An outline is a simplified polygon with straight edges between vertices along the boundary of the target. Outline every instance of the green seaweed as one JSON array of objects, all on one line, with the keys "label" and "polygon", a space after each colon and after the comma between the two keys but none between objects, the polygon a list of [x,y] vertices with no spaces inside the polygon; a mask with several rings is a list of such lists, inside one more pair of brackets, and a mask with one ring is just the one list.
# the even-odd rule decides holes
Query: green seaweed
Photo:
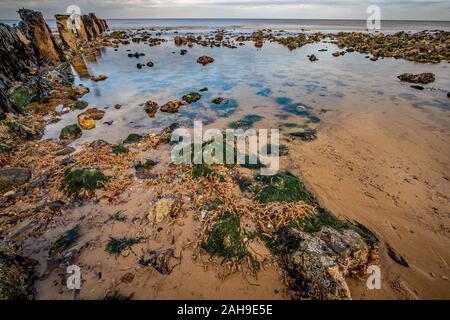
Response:
[{"label": "green seaweed", "polygon": [[123,222],[127,221],[127,216],[122,213],[124,212],[120,210],[115,212],[114,213],[109,215],[109,218],[104,222],[115,221],[119,222]]},{"label": "green seaweed", "polygon": [[302,182],[295,176],[288,172],[282,172],[272,176],[264,176],[260,175],[255,178],[258,183],[255,189],[256,193],[256,198],[260,203],[281,202],[286,202],[303,201],[309,204],[316,204],[316,200],[305,188]]},{"label": "green seaweed", "polygon": [[133,245],[138,244],[145,240],[147,238],[143,237],[128,237],[118,238],[110,237],[106,247],[106,251],[111,254],[118,256],[124,251],[131,248]]},{"label": "green seaweed", "polygon": [[80,226],[78,225],[73,228],[69,230],[63,235],[58,238],[51,246],[49,251],[49,255],[50,257],[54,257],[60,254],[65,250],[69,249],[72,245],[73,246],[78,239],[80,235]]},{"label": "green seaweed", "polygon": [[211,256],[223,257],[223,262],[233,259],[241,260],[245,258],[249,257],[252,264],[251,267],[255,270],[259,270],[259,263],[248,250],[244,236],[240,226],[240,220],[239,216],[226,212],[220,218],[216,225],[207,231],[207,239],[201,245],[202,249],[206,251]]},{"label": "green seaweed", "polygon": [[130,133],[127,138],[123,141],[123,144],[131,144],[139,142],[143,137],[144,136],[134,133]]},{"label": "green seaweed", "polygon": [[73,125],[69,125],[63,128],[60,133],[60,139],[63,139],[74,140],[82,136],[82,131],[78,124],[71,124]]},{"label": "green seaweed", "polygon": [[97,168],[77,168],[66,170],[64,177],[59,188],[63,191],[69,196],[78,197],[83,190],[90,195],[95,194],[95,190],[99,188],[103,188],[105,182],[111,178],[105,175],[104,175],[102,171]]},{"label": "green seaweed", "polygon": [[112,145],[111,148],[112,153],[116,155],[128,153],[129,149],[121,144],[116,144],[118,145]]},{"label": "green seaweed", "polygon": [[263,117],[259,115],[252,114],[248,114],[250,115],[247,115],[243,118],[239,120],[232,122],[229,124],[229,128],[234,129],[242,129],[246,130],[251,128],[253,125],[255,123],[262,120],[265,117]]}]

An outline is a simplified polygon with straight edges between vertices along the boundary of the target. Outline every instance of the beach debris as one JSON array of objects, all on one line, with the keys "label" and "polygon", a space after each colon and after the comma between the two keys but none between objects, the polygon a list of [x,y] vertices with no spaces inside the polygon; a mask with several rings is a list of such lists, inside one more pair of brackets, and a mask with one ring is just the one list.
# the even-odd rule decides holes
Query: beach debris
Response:
[{"label": "beach debris", "polygon": [[162,106],[160,109],[162,112],[173,113],[179,112],[178,111],[182,104],[182,102],[178,100],[171,100]]},{"label": "beach debris", "polygon": [[197,63],[202,64],[204,66],[208,64],[213,63],[215,61],[214,58],[213,58],[209,56],[202,56],[197,59]]},{"label": "beach debris", "polygon": [[316,129],[306,128],[305,130],[296,132],[289,133],[288,135],[292,137],[297,138],[303,141],[308,142],[312,141],[316,139],[317,139],[317,131]]},{"label": "beach debris", "polygon": [[406,73],[404,74],[398,76],[398,77],[401,81],[413,83],[427,84],[435,81],[435,75],[432,73],[426,73],[414,74]]},{"label": "beach debris", "polygon": [[218,97],[213,100],[212,101],[213,103],[218,105],[223,103],[224,99],[225,98],[219,97]]},{"label": "beach debris", "polygon": [[96,168],[84,167],[86,168],[75,168],[66,170],[64,177],[60,185],[60,189],[65,192],[67,196],[79,197],[82,193],[86,193],[89,197],[95,194],[95,190],[104,187],[104,183],[110,179],[110,178],[103,174],[103,173],[100,169]]},{"label": "beach debris", "polygon": [[34,279],[33,274],[35,266],[39,263],[36,260],[22,256],[11,250],[6,248],[4,249],[0,249],[0,300],[30,300],[34,299],[34,295],[32,286]]},{"label": "beach debris", "polygon": [[183,96],[181,99],[189,104],[196,102],[201,99],[202,95],[197,92],[192,92],[188,94]]},{"label": "beach debris", "polygon": [[0,193],[4,193],[12,189],[20,186],[26,183],[30,180],[32,175],[31,170],[27,168],[17,167],[13,167],[9,168],[0,168]]},{"label": "beach debris", "polygon": [[74,245],[79,238],[80,236],[80,226],[78,225],[73,228],[69,230],[63,235],[58,238],[51,246],[49,250],[49,257],[52,258],[61,255],[62,252],[68,249]]},{"label": "beach debris", "polygon": [[91,79],[92,81],[97,82],[106,80],[108,77],[106,75],[102,74],[97,76],[92,76]]},{"label": "beach debris", "polygon": [[[138,263],[144,266],[151,266],[161,274],[164,275],[169,275],[173,270],[177,266],[181,264],[181,257],[177,257],[174,255],[174,251],[173,247],[168,249],[164,249],[156,251],[152,250],[148,250],[143,253],[139,258]],[[176,263],[171,263],[172,258]]]},{"label": "beach debris", "polygon": [[167,196],[165,197],[160,199],[155,202],[150,208],[147,215],[147,218],[153,225],[162,222],[167,216],[171,214],[174,208],[175,202],[175,198],[172,196]]},{"label": "beach debris", "polygon": [[148,115],[148,116],[152,118],[155,117],[156,114],[159,108],[159,105],[155,102],[150,100],[146,102],[144,106],[144,110]]},{"label": "beach debris", "polygon": [[105,249],[107,253],[113,254],[117,257],[122,254],[123,255],[125,251],[126,251],[130,250],[132,246],[138,244],[142,242],[147,239],[144,237],[124,237],[120,238],[110,237],[110,238]]},{"label": "beach debris", "polygon": [[394,250],[391,246],[387,244],[386,246],[389,257],[390,257],[397,263],[405,267],[409,268],[409,265],[405,258],[399,254],[398,254],[396,250]]},{"label": "beach debris", "polygon": [[60,139],[71,140],[75,140],[81,137],[82,135],[82,131],[79,125],[77,124],[71,124],[73,125],[69,125],[63,128],[60,133]]}]

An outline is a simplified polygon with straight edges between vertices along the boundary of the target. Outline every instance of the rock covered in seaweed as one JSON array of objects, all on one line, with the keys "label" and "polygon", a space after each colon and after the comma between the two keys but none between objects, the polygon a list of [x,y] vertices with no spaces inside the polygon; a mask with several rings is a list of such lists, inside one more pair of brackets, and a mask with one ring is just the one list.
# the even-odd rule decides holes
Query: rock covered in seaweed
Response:
[{"label": "rock covered in seaweed", "polygon": [[398,77],[401,81],[413,83],[427,84],[435,81],[435,75],[432,73],[426,73],[414,74],[406,73],[404,74],[398,76]]},{"label": "rock covered in seaweed", "polygon": [[146,102],[144,106],[144,111],[147,113],[149,117],[154,117],[159,108],[159,105],[155,102],[150,100]]},{"label": "rock covered in seaweed", "polygon": [[177,113],[182,104],[182,102],[178,100],[172,100],[168,102],[161,107],[161,111],[164,112],[171,113]]}]

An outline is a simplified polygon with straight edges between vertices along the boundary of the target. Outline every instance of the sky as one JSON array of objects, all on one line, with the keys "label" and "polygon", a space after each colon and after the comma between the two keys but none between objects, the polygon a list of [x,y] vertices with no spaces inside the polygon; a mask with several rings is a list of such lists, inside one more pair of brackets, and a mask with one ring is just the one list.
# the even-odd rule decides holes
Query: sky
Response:
[{"label": "sky", "polygon": [[0,0],[0,19],[18,19],[17,10],[23,7],[43,12],[45,18],[51,18],[57,13],[65,13],[68,6],[73,5],[80,7],[82,13],[95,12],[97,16],[104,18],[256,18],[293,19],[365,19],[369,16],[365,11],[370,4],[380,6],[382,19],[391,20],[450,20],[450,0],[315,0],[198,0]]}]

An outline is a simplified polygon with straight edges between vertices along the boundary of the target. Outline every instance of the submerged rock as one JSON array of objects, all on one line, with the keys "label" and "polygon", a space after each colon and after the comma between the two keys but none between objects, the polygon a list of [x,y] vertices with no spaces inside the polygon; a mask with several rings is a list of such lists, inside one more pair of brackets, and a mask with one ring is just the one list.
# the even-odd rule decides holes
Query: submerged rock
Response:
[{"label": "submerged rock", "polygon": [[225,98],[219,97],[218,97],[213,100],[211,101],[215,104],[219,104],[223,103],[224,99]]},{"label": "submerged rock", "polygon": [[161,107],[161,111],[169,113],[177,113],[182,104],[182,102],[178,100],[172,100],[168,102]]},{"label": "submerged rock", "polygon": [[182,97],[183,101],[187,102],[189,104],[196,102],[201,99],[202,95],[197,92],[192,92]]},{"label": "submerged rock", "polygon": [[202,56],[197,59],[197,63],[202,64],[204,66],[208,64],[213,63],[215,61],[214,58],[213,58],[209,56]]},{"label": "submerged rock", "polygon": [[146,102],[144,106],[144,110],[148,115],[149,117],[153,118],[158,110],[159,109],[159,105],[155,102],[150,100]]},{"label": "submerged rock", "polygon": [[35,260],[12,253],[8,253],[2,250],[0,253],[0,300],[32,300],[34,296],[32,288],[33,278],[33,271],[38,262]]},{"label": "submerged rock", "polygon": [[69,125],[63,128],[60,133],[60,139],[74,140],[80,138],[82,135],[82,131],[78,124],[71,124],[73,125]]},{"label": "submerged rock", "polygon": [[29,181],[31,177],[31,171],[27,168],[16,167],[14,168],[0,168],[0,192],[3,193],[8,191],[14,188],[22,185]]},{"label": "submerged rock", "polygon": [[401,81],[413,83],[427,84],[435,81],[435,76],[433,73],[429,73],[413,74],[406,73],[404,74],[398,76],[398,77]]},{"label": "submerged rock", "polygon": [[103,81],[107,79],[108,77],[105,75],[101,75],[97,76],[93,76],[92,75],[91,80],[96,82],[101,81]]}]

